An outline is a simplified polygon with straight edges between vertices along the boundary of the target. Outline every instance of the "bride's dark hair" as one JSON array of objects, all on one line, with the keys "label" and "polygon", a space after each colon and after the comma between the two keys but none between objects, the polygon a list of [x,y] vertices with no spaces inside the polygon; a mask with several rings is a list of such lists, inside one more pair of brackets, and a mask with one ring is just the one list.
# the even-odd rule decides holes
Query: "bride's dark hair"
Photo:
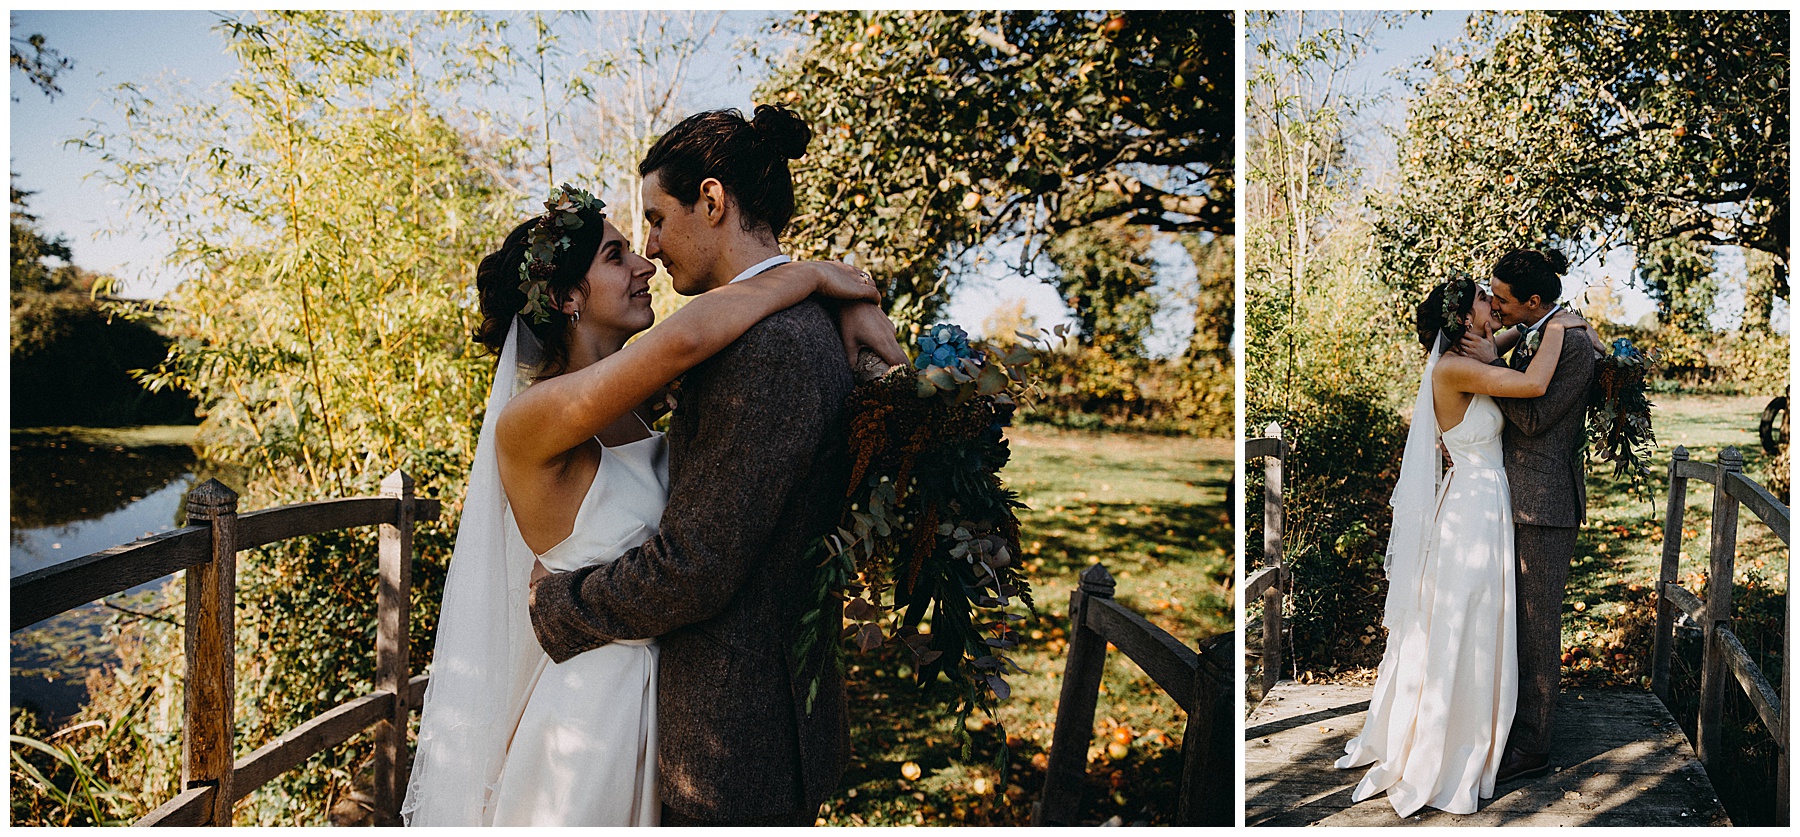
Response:
[{"label": "bride's dark hair", "polygon": [[[569,353],[568,337],[570,318],[556,307],[566,301],[573,289],[585,287],[586,275],[603,241],[605,213],[583,208],[579,213],[584,223],[577,229],[560,231],[569,241],[569,249],[556,251],[553,272],[547,277],[547,292],[553,302],[547,322],[540,323],[530,315],[523,320],[544,347],[545,360],[541,376],[559,374],[566,365]],[[542,216],[534,216],[515,227],[507,236],[500,249],[484,257],[477,267],[476,284],[482,321],[473,333],[473,339],[497,355],[501,353],[514,318],[528,303],[521,287],[520,265],[526,255],[530,230]]]},{"label": "bride's dark hair", "polygon": [[[1452,323],[1461,323],[1470,312],[1478,294],[1474,280],[1459,277],[1440,284],[1431,290],[1414,311],[1418,338],[1428,353],[1432,348],[1437,334]],[[1447,308],[1445,299],[1447,294],[1453,295],[1455,304]]]},{"label": "bride's dark hair", "polygon": [[795,194],[787,160],[801,158],[814,133],[802,118],[781,106],[764,104],[756,106],[752,119],[747,121],[737,109],[724,109],[697,113],[683,120],[656,141],[639,166],[640,177],[659,171],[661,188],[687,208],[697,202],[701,181],[716,178],[737,204],[745,231],[752,232],[765,225],[772,237],[779,239],[795,210]]},{"label": "bride's dark hair", "polygon": [[1535,295],[1546,305],[1555,303],[1560,297],[1562,290],[1561,277],[1569,267],[1568,257],[1559,250],[1515,249],[1502,256],[1494,265],[1491,272],[1493,279],[1506,284],[1518,300],[1523,302]]}]

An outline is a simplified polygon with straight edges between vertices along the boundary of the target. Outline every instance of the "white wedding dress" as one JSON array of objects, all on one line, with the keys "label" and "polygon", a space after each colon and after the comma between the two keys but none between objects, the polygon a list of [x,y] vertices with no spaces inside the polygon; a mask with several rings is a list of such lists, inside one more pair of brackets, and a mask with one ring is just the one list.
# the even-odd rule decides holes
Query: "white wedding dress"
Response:
[{"label": "white wedding dress", "polygon": [[1352,792],[1356,802],[1385,791],[1396,813],[1405,818],[1425,805],[1461,815],[1476,812],[1480,798],[1490,798],[1517,700],[1514,552],[1511,502],[1502,456],[1502,415],[1490,396],[1475,394],[1461,422],[1440,437],[1454,464],[1430,493],[1424,487],[1442,463],[1434,444],[1419,450],[1421,422],[1436,436],[1429,377],[1438,353],[1434,352],[1424,374],[1400,486],[1396,489],[1394,535],[1389,554],[1389,595],[1383,621],[1389,636],[1362,732],[1347,744],[1339,769],[1374,764]]},{"label": "white wedding dress", "polygon": [[[504,759],[500,781],[491,805],[493,826],[538,826],[657,825],[660,811],[656,774],[656,688],[658,651],[655,640],[620,640],[585,652],[559,664],[542,653],[519,720]],[[570,536],[537,557],[552,572],[572,571],[589,564],[611,561],[654,536],[667,498],[667,449],[661,433],[619,447],[605,447],[597,474],[580,507]],[[518,536],[516,524],[508,534]]]},{"label": "white wedding dress", "polygon": [[529,341],[529,331],[516,321],[498,366],[447,579],[434,657],[420,721],[419,739],[402,813],[407,825],[480,826],[484,825],[653,826],[659,823],[660,802],[657,790],[656,693],[658,650],[655,640],[616,640],[558,664],[543,653],[530,626],[527,597],[532,559],[558,572],[612,560],[656,535],[668,492],[667,445],[661,434],[603,450],[597,472],[579,507],[571,535],[539,556],[525,544],[499,484],[491,426],[506,402],[530,380],[539,348]]}]

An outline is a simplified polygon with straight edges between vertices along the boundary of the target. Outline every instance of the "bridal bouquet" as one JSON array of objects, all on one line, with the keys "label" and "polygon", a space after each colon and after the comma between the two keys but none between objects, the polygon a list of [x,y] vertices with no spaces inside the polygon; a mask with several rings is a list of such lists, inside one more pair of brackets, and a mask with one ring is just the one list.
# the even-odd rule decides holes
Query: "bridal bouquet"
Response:
[{"label": "bridal bouquet", "polygon": [[[839,527],[812,547],[818,561],[813,606],[804,616],[794,652],[801,658],[818,643],[828,644],[841,670],[844,640],[863,652],[898,642],[912,652],[921,684],[943,674],[958,687],[957,730],[975,708],[991,716],[994,703],[1010,695],[1005,673],[1020,670],[1005,654],[1019,642],[1013,625],[1025,618],[1013,605],[1033,606],[1029,585],[1019,572],[1019,523],[1012,510],[1024,507],[998,476],[1011,454],[1003,434],[1017,402],[1032,387],[1023,369],[1037,357],[1037,337],[1020,334],[1029,342],[1005,348],[970,340],[959,326],[938,323],[920,338],[915,362],[858,385],[849,404],[849,443],[854,464]],[[845,626],[825,624],[826,605],[834,598],[844,601]],[[929,632],[920,630],[929,615]]]},{"label": "bridal bouquet", "polygon": [[1614,475],[1629,475],[1637,482],[1649,477],[1647,462],[1653,452],[1655,439],[1650,414],[1651,404],[1647,398],[1647,377],[1658,365],[1659,356],[1654,348],[1648,354],[1639,350],[1627,339],[1621,338],[1613,341],[1611,354],[1597,360],[1596,380],[1590,394],[1588,418],[1588,438],[1601,460],[1615,462]]}]

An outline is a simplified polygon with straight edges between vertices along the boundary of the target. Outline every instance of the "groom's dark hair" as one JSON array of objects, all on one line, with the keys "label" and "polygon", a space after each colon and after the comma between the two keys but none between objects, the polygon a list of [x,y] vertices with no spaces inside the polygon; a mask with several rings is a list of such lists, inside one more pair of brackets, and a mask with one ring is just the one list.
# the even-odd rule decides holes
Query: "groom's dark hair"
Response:
[{"label": "groom's dark hair", "polygon": [[1502,256],[1492,268],[1492,278],[1508,285],[1517,299],[1522,302],[1527,301],[1533,296],[1538,296],[1543,304],[1553,304],[1560,298],[1562,291],[1561,277],[1569,266],[1568,258],[1559,250],[1516,249]]},{"label": "groom's dark hair", "polygon": [[738,205],[745,232],[766,225],[771,235],[779,239],[795,209],[793,182],[786,160],[802,157],[814,133],[804,120],[785,108],[766,104],[756,106],[753,119],[747,122],[736,108],[702,112],[689,116],[657,140],[638,167],[640,177],[659,171],[661,188],[686,207],[698,201],[700,183],[708,177],[717,179]]}]

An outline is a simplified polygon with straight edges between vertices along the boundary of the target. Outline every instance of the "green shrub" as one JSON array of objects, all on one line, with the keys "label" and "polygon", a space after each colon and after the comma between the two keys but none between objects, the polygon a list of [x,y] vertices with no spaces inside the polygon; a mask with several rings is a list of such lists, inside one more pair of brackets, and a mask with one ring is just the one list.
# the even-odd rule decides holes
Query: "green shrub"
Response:
[{"label": "green shrub", "polygon": [[1042,392],[1020,416],[1020,420],[1076,429],[1114,429],[1195,435],[1222,438],[1233,433],[1234,384],[1232,368],[1211,357],[1192,362],[1180,359],[1161,360],[1112,351],[1105,334],[1096,346],[1046,353],[1032,370],[1041,381]]},{"label": "green shrub", "polygon": [[[1246,427],[1257,436],[1270,421],[1279,421],[1290,448],[1284,463],[1284,561],[1293,575],[1292,594],[1287,600],[1288,661],[1293,670],[1329,670],[1378,662],[1382,646],[1377,635],[1385,588],[1382,560],[1392,515],[1388,504],[1404,447],[1406,425],[1375,393],[1351,391],[1317,397],[1301,409],[1287,414],[1267,412],[1247,416]],[[1260,462],[1246,463],[1244,567],[1248,573],[1262,566],[1263,472]]]}]

